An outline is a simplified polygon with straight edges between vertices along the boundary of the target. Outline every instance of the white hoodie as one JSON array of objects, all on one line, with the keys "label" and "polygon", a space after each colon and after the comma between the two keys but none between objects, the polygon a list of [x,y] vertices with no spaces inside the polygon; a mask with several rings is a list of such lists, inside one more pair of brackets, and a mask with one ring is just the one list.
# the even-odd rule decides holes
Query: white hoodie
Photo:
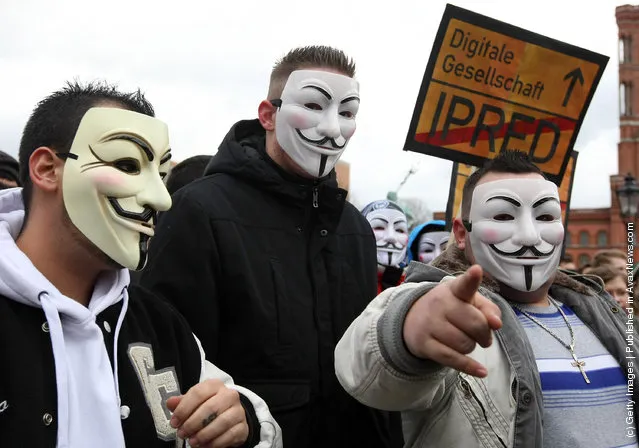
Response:
[{"label": "white hoodie", "polygon": [[121,423],[119,395],[117,380],[117,363],[112,369],[100,327],[96,323],[96,315],[117,302],[124,300],[114,335],[114,359],[117,359],[117,337],[127,308],[128,298],[126,287],[129,283],[129,272],[125,269],[103,273],[97,282],[88,308],[65,296],[39,272],[23,252],[16,246],[15,241],[21,229],[24,217],[21,188],[0,190],[0,294],[11,300],[30,306],[43,309],[48,323],[55,363],[57,391],[57,423],[58,427],[57,448],[92,446],[96,448],[125,447]]},{"label": "white hoodie", "polygon": [[[0,190],[0,295],[23,304],[43,309],[48,323],[55,363],[58,404],[57,416],[58,422],[57,448],[119,448],[125,446],[120,416],[127,417],[126,406],[121,407],[121,401],[119,396],[117,354],[118,337],[128,306],[128,293],[126,288],[130,282],[129,272],[125,269],[105,273],[97,282],[88,308],[61,294],[35,267],[15,243],[24,219],[24,207],[20,188]],[[230,376],[206,360],[199,340],[194,336],[201,355],[201,367],[200,382],[212,378],[222,380],[226,387],[237,390],[251,401],[260,425],[260,442],[256,448],[282,448],[282,434],[279,426],[272,416],[264,400],[249,390],[235,384]],[[114,345],[113,350],[115,362],[112,370],[101,330],[95,322],[97,314],[121,300],[123,304],[114,333]]]}]

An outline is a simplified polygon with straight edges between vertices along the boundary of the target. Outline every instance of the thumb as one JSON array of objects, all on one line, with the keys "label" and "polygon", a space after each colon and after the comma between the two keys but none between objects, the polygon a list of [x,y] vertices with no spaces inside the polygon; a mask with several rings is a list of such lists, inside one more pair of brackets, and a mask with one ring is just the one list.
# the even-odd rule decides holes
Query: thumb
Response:
[{"label": "thumb", "polygon": [[169,398],[168,398],[166,403],[167,407],[171,412],[175,411],[175,410],[179,404],[183,396],[179,395],[181,396],[173,396]]},{"label": "thumb", "polygon": [[478,265],[473,265],[462,275],[449,282],[449,287],[454,296],[463,301],[470,302],[475,295],[482,281],[483,275],[482,268]]}]

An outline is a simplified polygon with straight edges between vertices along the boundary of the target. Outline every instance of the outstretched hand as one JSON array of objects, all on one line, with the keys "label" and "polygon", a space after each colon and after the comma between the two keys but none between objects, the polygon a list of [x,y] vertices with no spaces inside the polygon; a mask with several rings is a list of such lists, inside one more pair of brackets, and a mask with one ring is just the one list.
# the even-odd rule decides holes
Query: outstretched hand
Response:
[{"label": "outstretched hand", "polygon": [[403,331],[404,339],[410,352],[419,358],[428,359],[474,376],[484,377],[488,374],[486,368],[476,361],[466,355],[472,352],[478,344],[483,347],[489,347],[492,343],[492,331],[501,328],[501,312],[497,305],[477,292],[484,276],[480,265],[473,265],[462,275],[450,281],[441,283],[415,302],[406,316]]}]

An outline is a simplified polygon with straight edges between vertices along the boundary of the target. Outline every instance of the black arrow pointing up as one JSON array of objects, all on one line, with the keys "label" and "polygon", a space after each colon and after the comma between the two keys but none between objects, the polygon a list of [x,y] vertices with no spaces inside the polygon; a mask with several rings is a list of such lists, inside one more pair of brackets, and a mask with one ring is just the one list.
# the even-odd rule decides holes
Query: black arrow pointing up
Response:
[{"label": "black arrow pointing up", "polygon": [[564,107],[566,106],[570,98],[574,88],[577,81],[583,86],[585,79],[584,81],[583,73],[579,67],[571,71],[564,77],[564,81],[570,79],[570,83],[566,92],[562,105]]}]

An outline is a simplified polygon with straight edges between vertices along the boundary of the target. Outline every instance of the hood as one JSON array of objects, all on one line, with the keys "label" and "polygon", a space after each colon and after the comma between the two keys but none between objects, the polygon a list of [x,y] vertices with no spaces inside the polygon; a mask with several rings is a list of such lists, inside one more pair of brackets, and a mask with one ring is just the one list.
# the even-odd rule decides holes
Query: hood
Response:
[{"label": "hood", "polygon": [[106,272],[101,276],[96,284],[92,298],[88,308],[81,305],[63,296],[53,284],[41,274],[24,253],[16,246],[15,241],[21,231],[24,218],[24,207],[21,188],[13,188],[0,191],[0,252],[2,256],[0,260],[0,294],[12,300],[34,307],[42,308],[39,294],[46,293],[59,305],[59,313],[76,320],[83,320],[91,314],[98,314],[121,299],[123,290],[128,286],[129,280],[128,270],[124,269],[117,271]]},{"label": "hood", "polygon": [[221,173],[228,174],[242,179],[247,182],[274,193],[296,198],[302,200],[307,197],[307,189],[319,186],[337,188],[336,174],[334,169],[324,178],[313,180],[294,175],[285,171],[268,156],[265,149],[265,142],[266,134],[258,119],[240,121],[235,124],[226,135],[220,146],[218,151],[213,157],[205,170],[205,176]]},{"label": "hood", "polygon": [[[464,273],[471,265],[467,260],[463,251],[458,248],[456,244],[451,244],[448,248],[429,265],[416,261],[412,261],[407,269],[406,276],[406,282],[420,282],[425,281],[434,282],[438,282],[447,276],[452,275],[456,276]],[[570,275],[564,271],[557,270],[555,278],[551,288],[557,286],[562,286],[582,294],[600,293],[602,289],[601,284],[591,277],[583,276],[577,274]],[[494,280],[484,275],[481,286],[490,291],[499,294],[499,284]]]},{"label": "hood", "polygon": [[407,259],[409,262],[415,259],[413,254],[416,254],[418,249],[417,245],[420,237],[423,233],[430,231],[441,231],[445,230],[446,221],[440,220],[431,220],[419,225],[412,230],[409,237],[407,255]]},{"label": "hood", "polygon": [[[61,448],[75,444],[83,430],[82,409],[77,409],[78,396],[86,396],[85,391],[93,391],[96,386],[77,378],[77,370],[81,370],[97,384],[105,384],[104,379],[108,386],[114,388],[116,397],[110,410],[100,410],[110,417],[110,423],[104,422],[105,428],[111,431],[116,439],[121,428],[118,418],[114,418],[113,414],[120,403],[118,378],[117,353],[118,337],[128,305],[129,272],[125,269],[103,273],[96,283],[89,306],[85,307],[74,300],[65,296],[34,266],[30,260],[17,246],[15,241],[21,231],[25,215],[21,188],[0,190],[0,269],[0,295],[25,305],[42,309],[48,325],[54,359],[58,402],[57,411],[58,425],[57,446]],[[110,365],[101,331],[95,322],[96,315],[121,300],[123,304],[114,333],[114,372],[106,372],[98,366]],[[65,334],[63,328],[73,328]],[[82,357],[89,352],[90,357]]]}]

